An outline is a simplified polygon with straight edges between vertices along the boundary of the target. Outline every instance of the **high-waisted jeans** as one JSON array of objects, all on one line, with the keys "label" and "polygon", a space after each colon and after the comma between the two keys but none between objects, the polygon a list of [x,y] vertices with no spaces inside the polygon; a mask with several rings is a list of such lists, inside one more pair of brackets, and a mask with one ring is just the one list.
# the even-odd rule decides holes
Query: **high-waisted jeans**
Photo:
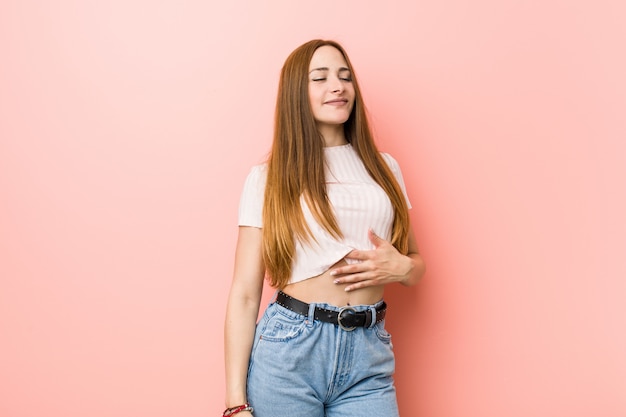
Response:
[{"label": "high-waisted jeans", "polygon": [[[308,316],[304,316],[271,302],[257,326],[248,372],[248,400],[253,407],[255,417],[398,417],[398,411],[393,377],[395,362],[390,336],[384,327],[384,320],[367,328],[361,327],[348,332],[333,324],[312,320],[315,304],[311,304]],[[378,304],[369,306],[352,306],[358,311],[376,308]],[[323,308],[338,311],[340,308],[324,304],[316,304]]]}]

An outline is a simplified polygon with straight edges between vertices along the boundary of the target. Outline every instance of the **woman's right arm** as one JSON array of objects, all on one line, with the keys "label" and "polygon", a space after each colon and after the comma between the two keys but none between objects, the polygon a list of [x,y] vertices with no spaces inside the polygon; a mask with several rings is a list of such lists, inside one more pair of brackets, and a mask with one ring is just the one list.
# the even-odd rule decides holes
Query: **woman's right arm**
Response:
[{"label": "woman's right arm", "polygon": [[[226,393],[226,408],[237,406],[247,402],[246,389],[248,367],[254,336],[256,322],[259,310],[265,271],[261,250],[262,232],[261,228],[240,226],[236,248],[234,272],[227,306],[224,337],[225,341]],[[248,412],[241,412],[239,416],[248,416]]]}]

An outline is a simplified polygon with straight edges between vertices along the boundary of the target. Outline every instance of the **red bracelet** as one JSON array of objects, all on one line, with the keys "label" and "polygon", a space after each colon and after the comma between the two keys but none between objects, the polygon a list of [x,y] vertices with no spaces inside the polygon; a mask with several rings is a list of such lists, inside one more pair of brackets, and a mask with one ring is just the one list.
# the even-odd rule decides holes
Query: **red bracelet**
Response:
[{"label": "red bracelet", "polygon": [[229,408],[226,409],[223,413],[222,417],[228,417],[236,414],[243,411],[248,411],[253,412],[253,408],[251,407],[249,403],[246,403],[241,405]]}]

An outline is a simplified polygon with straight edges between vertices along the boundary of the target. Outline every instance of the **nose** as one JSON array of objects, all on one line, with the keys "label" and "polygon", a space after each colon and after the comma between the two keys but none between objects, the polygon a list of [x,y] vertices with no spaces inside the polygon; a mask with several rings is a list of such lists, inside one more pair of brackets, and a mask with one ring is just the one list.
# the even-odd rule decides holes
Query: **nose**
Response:
[{"label": "nose", "polygon": [[344,90],[344,86],[340,79],[337,77],[333,77],[331,78],[329,87],[331,92],[334,93],[340,93]]}]

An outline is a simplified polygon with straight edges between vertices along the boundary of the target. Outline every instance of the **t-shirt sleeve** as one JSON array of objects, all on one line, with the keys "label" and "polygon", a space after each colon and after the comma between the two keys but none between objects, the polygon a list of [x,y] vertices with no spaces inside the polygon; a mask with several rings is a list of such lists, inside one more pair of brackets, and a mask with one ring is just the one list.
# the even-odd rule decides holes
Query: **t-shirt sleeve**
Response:
[{"label": "t-shirt sleeve", "polygon": [[239,226],[249,226],[262,228],[262,216],[264,200],[264,196],[267,173],[266,165],[257,165],[251,169],[245,181],[239,202],[238,221]]},{"label": "t-shirt sleeve", "polygon": [[399,165],[397,161],[390,155],[386,153],[381,153],[384,159],[387,163],[395,177],[404,195],[408,208],[411,209],[411,205],[406,189],[401,170]]}]

